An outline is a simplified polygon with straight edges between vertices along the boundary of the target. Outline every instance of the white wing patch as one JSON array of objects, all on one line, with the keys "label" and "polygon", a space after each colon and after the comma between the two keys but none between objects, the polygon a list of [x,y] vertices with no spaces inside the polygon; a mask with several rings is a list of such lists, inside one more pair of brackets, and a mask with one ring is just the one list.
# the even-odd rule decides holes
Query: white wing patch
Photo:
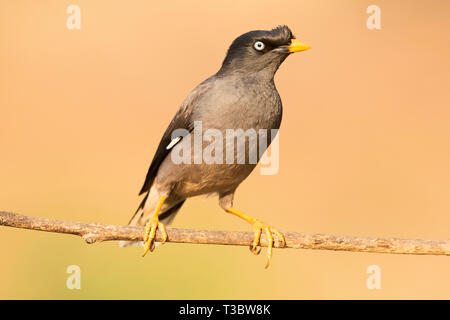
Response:
[{"label": "white wing patch", "polygon": [[182,137],[177,137],[173,139],[172,140],[169,144],[168,146],[167,144],[166,150],[170,150],[172,148],[180,141]]}]

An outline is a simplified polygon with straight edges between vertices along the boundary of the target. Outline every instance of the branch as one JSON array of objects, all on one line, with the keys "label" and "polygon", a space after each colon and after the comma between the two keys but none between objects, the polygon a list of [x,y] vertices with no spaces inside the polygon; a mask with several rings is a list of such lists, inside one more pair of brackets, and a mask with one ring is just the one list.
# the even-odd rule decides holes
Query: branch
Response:
[{"label": "branch", "polygon": [[[430,240],[387,238],[377,238],[300,233],[296,232],[283,232],[286,240],[286,247],[298,249],[313,249],[381,253],[428,255],[450,255],[450,240]],[[86,223],[66,221],[36,217],[32,217],[14,213],[0,211],[0,225],[18,228],[77,235],[82,237],[89,244],[101,241],[120,240],[143,240],[144,227],[134,226],[121,226],[91,223]],[[185,229],[167,228],[168,242],[182,243],[205,244],[235,245],[248,246],[253,242],[253,232],[222,231],[197,230]],[[261,246],[268,246],[264,234],[261,238]],[[156,241],[162,240],[161,235],[158,231]]]}]

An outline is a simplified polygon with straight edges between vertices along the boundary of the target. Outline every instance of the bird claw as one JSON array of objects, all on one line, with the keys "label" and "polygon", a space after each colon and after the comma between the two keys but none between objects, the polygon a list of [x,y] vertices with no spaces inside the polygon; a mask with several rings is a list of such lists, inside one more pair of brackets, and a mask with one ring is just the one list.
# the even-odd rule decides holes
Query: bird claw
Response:
[{"label": "bird claw", "polygon": [[267,257],[267,262],[265,268],[268,268],[271,260],[274,243],[275,241],[273,235],[274,234],[276,235],[277,247],[284,247],[286,242],[284,236],[276,229],[265,224],[259,220],[254,220],[253,227],[255,235],[252,245],[250,247],[250,251],[255,254],[259,254],[261,250],[260,244],[261,234],[264,229],[267,241],[268,250]]},{"label": "bird claw", "polygon": [[259,255],[261,251],[261,247],[259,245],[255,246],[253,243],[249,248],[252,253],[256,255]]},{"label": "bird claw", "polygon": [[156,232],[159,229],[163,236],[163,241],[162,239],[161,244],[164,244],[167,240],[168,237],[164,224],[160,223],[157,215],[151,217],[147,223],[146,226],[144,238],[144,245],[145,243],[143,257],[148,253],[148,251],[152,252],[155,248],[155,244]]}]

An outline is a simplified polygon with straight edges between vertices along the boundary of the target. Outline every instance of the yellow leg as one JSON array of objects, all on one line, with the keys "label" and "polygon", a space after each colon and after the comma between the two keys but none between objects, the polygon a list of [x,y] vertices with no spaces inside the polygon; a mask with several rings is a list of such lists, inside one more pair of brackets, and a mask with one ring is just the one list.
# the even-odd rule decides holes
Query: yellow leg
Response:
[{"label": "yellow leg", "polygon": [[145,245],[144,250],[143,256],[145,256],[148,251],[153,251],[156,234],[157,229],[159,229],[163,235],[163,239],[162,244],[166,242],[167,238],[168,238],[167,233],[163,224],[159,222],[158,216],[165,201],[166,197],[162,196],[159,201],[153,216],[149,218],[149,220],[146,225],[144,240]]},{"label": "yellow leg", "polygon": [[279,247],[285,247],[285,240],[283,235],[276,229],[265,224],[261,221],[245,214],[231,207],[226,211],[237,216],[243,219],[252,225],[254,230],[254,240],[250,248],[251,251],[255,254],[260,254],[260,247],[259,247],[262,230],[266,231],[265,232],[268,244],[268,248],[266,268],[270,267],[269,266],[272,255],[272,251],[274,242],[273,233],[277,236],[277,240],[279,241]]}]

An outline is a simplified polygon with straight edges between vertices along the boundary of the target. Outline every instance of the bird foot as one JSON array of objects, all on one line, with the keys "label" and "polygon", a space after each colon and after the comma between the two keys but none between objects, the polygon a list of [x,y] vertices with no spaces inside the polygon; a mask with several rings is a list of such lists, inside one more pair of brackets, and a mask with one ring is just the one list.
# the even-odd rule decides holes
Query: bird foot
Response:
[{"label": "bird foot", "polygon": [[155,247],[155,244],[156,232],[158,228],[163,235],[163,239],[161,243],[161,245],[165,243],[168,237],[164,224],[160,223],[159,220],[158,215],[153,215],[149,220],[146,225],[144,240],[144,245],[145,243],[143,257],[147,254],[148,251],[153,251]]},{"label": "bird foot", "polygon": [[273,234],[275,234],[277,239],[277,247],[285,247],[285,239],[281,232],[274,228],[267,225],[261,221],[256,219],[252,224],[255,235],[253,243],[250,247],[250,251],[257,255],[261,252],[260,242],[262,231],[264,230],[268,244],[267,261],[265,268],[269,267],[272,255],[272,251],[274,243],[274,239]]}]

